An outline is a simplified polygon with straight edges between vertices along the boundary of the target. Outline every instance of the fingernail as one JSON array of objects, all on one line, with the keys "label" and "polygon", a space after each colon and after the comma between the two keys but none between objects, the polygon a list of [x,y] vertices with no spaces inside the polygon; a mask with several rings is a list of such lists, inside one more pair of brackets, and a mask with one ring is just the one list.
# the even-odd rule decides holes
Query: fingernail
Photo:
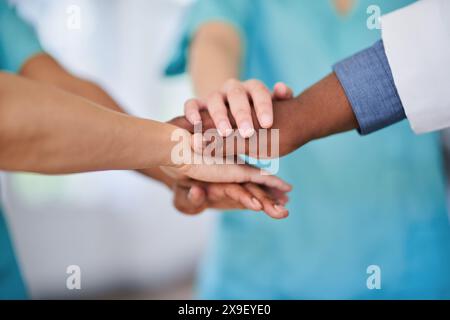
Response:
[{"label": "fingernail", "polygon": [[251,137],[254,133],[255,131],[252,125],[248,122],[244,122],[240,124],[239,128],[239,132],[242,137],[245,138]]},{"label": "fingernail", "polygon": [[218,125],[218,130],[221,136],[226,137],[230,134],[231,134],[232,130],[228,123],[225,121],[221,121]]},{"label": "fingernail", "polygon": [[283,214],[283,217],[286,217],[288,214],[287,210],[284,206],[278,205],[274,205],[275,210],[278,212]]},{"label": "fingernail", "polygon": [[261,126],[265,128],[271,127],[272,125],[272,118],[271,116],[267,114],[263,114],[261,117]]},{"label": "fingernail", "polygon": [[193,195],[192,192],[192,187],[189,191],[187,196],[188,200],[192,200]]},{"label": "fingernail", "polygon": [[251,200],[255,208],[255,209],[260,210],[262,207],[262,203],[261,205],[260,201],[253,197]]}]

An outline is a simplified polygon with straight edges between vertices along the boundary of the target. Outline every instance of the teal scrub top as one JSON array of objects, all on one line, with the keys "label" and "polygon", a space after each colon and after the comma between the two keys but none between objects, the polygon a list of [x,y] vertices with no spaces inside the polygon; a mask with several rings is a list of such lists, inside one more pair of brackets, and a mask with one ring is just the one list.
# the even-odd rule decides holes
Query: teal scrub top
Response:
[{"label": "teal scrub top", "polygon": [[[446,189],[439,134],[414,135],[406,121],[363,138],[354,131],[310,143],[294,153],[281,159],[279,175],[294,185],[289,204],[290,218],[276,222],[265,215],[242,211],[222,215],[199,274],[198,293],[201,299],[369,299],[450,298],[450,233],[446,204]],[[360,0],[347,16],[339,16],[330,0],[289,0],[272,1],[246,0],[200,0],[193,7],[187,18],[185,29],[177,50],[166,71],[168,75],[185,72],[189,43],[199,26],[210,21],[224,21],[236,27],[245,45],[245,55],[241,74],[243,79],[253,78],[262,79],[270,88],[278,81],[284,81],[299,93],[329,73],[334,63],[372,44],[380,38],[380,31],[367,28],[367,8],[371,5],[378,5],[384,14],[413,2],[406,0]],[[381,289],[369,290],[367,283],[369,277],[368,266],[379,265],[381,272]]]},{"label": "teal scrub top", "polygon": [[[21,20],[16,14],[13,8],[9,6],[6,0],[0,0],[0,71],[18,72],[23,64],[27,60],[32,56],[42,51],[40,44],[32,28]],[[27,293],[14,253],[11,240],[9,236],[6,222],[0,207],[0,299],[23,299],[27,298]]]}]

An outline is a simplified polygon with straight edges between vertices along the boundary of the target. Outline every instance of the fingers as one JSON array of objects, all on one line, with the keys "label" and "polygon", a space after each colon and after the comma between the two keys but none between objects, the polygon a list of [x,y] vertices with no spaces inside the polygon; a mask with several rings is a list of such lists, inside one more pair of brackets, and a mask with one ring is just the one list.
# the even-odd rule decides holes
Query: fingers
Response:
[{"label": "fingers", "polygon": [[[221,165],[217,165],[217,173],[215,177],[216,182],[221,182],[240,183],[251,182],[273,188],[276,188],[283,192],[287,192],[291,191],[292,187],[291,185],[279,178],[264,171],[264,170],[247,165],[231,164],[225,164]],[[222,178],[226,181],[221,181]]]},{"label": "fingers", "polygon": [[242,186],[238,184],[210,184],[207,188],[207,195],[209,203],[213,204],[213,206],[216,207],[218,206],[213,203],[217,204],[223,201],[227,201],[227,203],[230,203],[230,200],[235,203],[235,207],[239,204],[244,208],[256,211],[262,210],[262,204],[247,190]]},{"label": "fingers", "polygon": [[265,185],[265,186],[278,189],[283,192],[288,192],[292,190],[292,186],[278,177],[270,174],[262,169],[256,168],[246,165],[241,165],[238,167],[244,167],[248,174],[248,182],[252,182],[258,184]]},{"label": "fingers", "polygon": [[203,211],[206,207],[206,193],[201,187],[197,186],[193,186],[187,187],[180,185],[176,185],[174,188],[174,206],[181,212],[188,214],[197,214]]},{"label": "fingers", "polygon": [[232,126],[228,114],[228,107],[235,122],[240,134],[244,138],[251,137],[255,132],[253,124],[252,113],[252,103],[255,110],[256,116],[259,123],[262,128],[270,128],[273,124],[273,106],[272,99],[284,100],[293,98],[293,91],[285,84],[281,82],[275,84],[273,94],[270,91],[261,81],[253,79],[243,82],[233,79],[231,79],[226,82],[221,91],[216,92],[210,95],[206,101],[198,99],[191,99],[186,102],[184,107],[185,116],[192,125],[195,125],[202,122],[201,110],[207,109],[212,119],[215,126],[221,135],[225,137],[232,133]]},{"label": "fingers", "polygon": [[239,81],[235,80],[230,80],[224,85],[224,90],[227,100],[229,104],[230,110],[236,122],[240,135],[245,138],[251,137],[254,133],[253,120],[252,121],[251,108],[249,98],[247,91],[243,84]]},{"label": "fingers", "polygon": [[289,199],[288,195],[284,192],[276,188],[265,188],[265,190],[270,197],[271,198],[275,200],[278,204],[285,205],[288,203]]},{"label": "fingers", "polygon": [[203,155],[204,164],[186,165],[174,170],[179,174],[187,176],[198,181],[222,183],[240,183],[251,182],[269,187],[276,188],[284,192],[289,192],[292,187],[287,183],[275,176],[267,173],[261,169],[247,165],[237,164],[215,164],[215,159]]},{"label": "fingers", "polygon": [[213,93],[207,100],[208,110],[213,121],[221,136],[226,137],[232,133],[232,128],[230,122],[228,118],[228,110],[225,104],[224,99],[222,94],[218,93]]},{"label": "fingers", "polygon": [[254,197],[258,199],[258,200],[262,205],[264,212],[273,218],[278,219],[282,219],[287,217],[289,213],[287,209],[281,204],[276,202],[267,195],[267,193],[258,186],[254,184],[248,183],[244,185],[248,191],[252,193]]},{"label": "fingers", "polygon": [[244,83],[244,86],[248,92],[252,100],[255,110],[258,121],[262,128],[270,128],[273,124],[273,112],[272,95],[268,88],[260,81],[256,80],[249,80]]},{"label": "fingers", "polygon": [[187,198],[194,207],[199,207],[205,204],[206,198],[206,194],[204,190],[200,186],[194,185],[189,189],[187,196]]},{"label": "fingers", "polygon": [[205,107],[204,103],[201,100],[197,99],[191,99],[187,101],[186,102],[184,106],[184,112],[185,116],[192,125],[195,125],[201,122],[200,110],[204,109]]},{"label": "fingers", "polygon": [[276,100],[283,100],[292,99],[293,97],[293,93],[292,89],[285,84],[281,82],[279,82],[275,84],[273,92],[273,98]]}]

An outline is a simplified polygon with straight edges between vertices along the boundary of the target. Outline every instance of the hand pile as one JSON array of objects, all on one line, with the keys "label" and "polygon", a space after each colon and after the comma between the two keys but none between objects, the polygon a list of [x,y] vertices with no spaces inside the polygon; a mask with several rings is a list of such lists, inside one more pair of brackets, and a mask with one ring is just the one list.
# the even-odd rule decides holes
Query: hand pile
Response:
[{"label": "hand pile", "polygon": [[[262,210],[272,218],[280,219],[288,216],[288,210],[284,207],[288,200],[286,193],[291,190],[291,186],[274,176],[262,174],[260,169],[252,167],[247,164],[185,164],[177,168],[161,168],[171,179],[169,183],[174,192],[174,203],[177,209],[187,214],[196,214],[207,208],[226,209],[247,209],[257,211]],[[174,118],[170,123],[194,133],[194,126],[202,125],[203,130],[217,128],[218,133],[225,141],[223,148],[227,149],[227,140],[236,136],[233,129],[238,129],[240,139],[247,143],[248,139],[258,134],[257,129],[263,128],[268,129],[282,121],[276,114],[274,122],[273,101],[291,100],[293,95],[291,89],[281,83],[275,85],[273,94],[260,81],[252,80],[241,82],[234,80],[228,80],[221,91],[213,93],[206,100],[194,99],[188,100],[185,105],[185,117]],[[203,141],[202,136],[198,137],[194,134],[191,140],[193,149],[200,154],[203,149],[198,147],[198,138]],[[236,150],[225,150],[225,157],[236,155]],[[289,145],[283,142],[283,137],[288,135],[281,131],[280,145]],[[281,153],[285,154],[292,151],[281,147]],[[258,157],[257,152],[253,154],[247,150],[248,154]]]}]

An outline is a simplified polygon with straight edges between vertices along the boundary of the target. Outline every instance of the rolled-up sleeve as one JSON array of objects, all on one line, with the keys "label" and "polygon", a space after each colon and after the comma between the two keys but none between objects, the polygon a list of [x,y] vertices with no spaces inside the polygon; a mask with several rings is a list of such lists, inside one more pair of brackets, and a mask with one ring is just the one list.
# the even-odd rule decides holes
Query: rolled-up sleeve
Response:
[{"label": "rolled-up sleeve", "polygon": [[15,10],[4,0],[0,0],[0,69],[12,72],[18,72],[22,66],[29,58],[38,53],[43,51],[39,41],[37,35],[32,27],[18,17]]},{"label": "rolled-up sleeve", "polygon": [[338,63],[333,68],[339,80],[342,85],[352,107],[359,125],[359,132],[364,135],[386,127],[404,119],[406,117],[402,103],[396,88],[384,49],[383,42],[379,41],[371,47],[358,53],[353,56]]},{"label": "rolled-up sleeve", "polygon": [[233,26],[240,36],[244,45],[246,42],[246,25],[247,17],[251,12],[252,0],[199,0],[194,3],[190,9],[185,19],[180,38],[169,61],[164,73],[168,76],[179,74],[186,71],[190,43],[195,34],[201,26],[209,22],[224,22]]}]

